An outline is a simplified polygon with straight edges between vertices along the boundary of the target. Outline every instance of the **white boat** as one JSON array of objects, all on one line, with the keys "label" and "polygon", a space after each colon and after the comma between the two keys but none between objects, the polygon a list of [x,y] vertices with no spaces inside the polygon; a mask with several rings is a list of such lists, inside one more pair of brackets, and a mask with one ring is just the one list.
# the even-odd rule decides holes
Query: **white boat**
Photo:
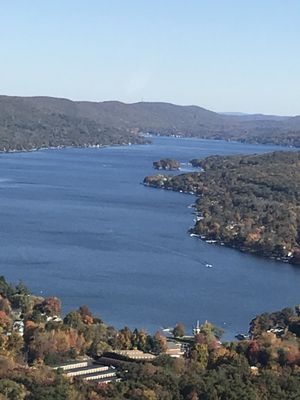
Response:
[{"label": "white boat", "polygon": [[205,263],[207,264],[204,265],[208,268],[212,268],[213,267],[212,264]]},{"label": "white boat", "polygon": [[168,333],[172,333],[174,328],[170,327],[171,328],[164,327],[160,330],[162,330],[162,332]]}]

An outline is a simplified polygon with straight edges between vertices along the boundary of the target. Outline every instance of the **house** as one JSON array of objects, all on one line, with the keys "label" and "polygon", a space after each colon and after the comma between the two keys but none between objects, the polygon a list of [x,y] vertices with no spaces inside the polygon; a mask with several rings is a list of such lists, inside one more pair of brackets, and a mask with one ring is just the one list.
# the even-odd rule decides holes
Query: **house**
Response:
[{"label": "house", "polygon": [[13,323],[13,331],[14,331],[18,333],[22,336],[24,335],[24,322],[22,320],[18,320]]},{"label": "house", "polygon": [[235,334],[235,338],[241,341],[248,340],[250,340],[250,335],[241,333],[240,333],[236,335]]},{"label": "house", "polygon": [[168,355],[173,358],[178,358],[183,357],[185,352],[184,351],[183,345],[180,343],[172,341],[167,341],[167,350],[164,352]]},{"label": "house", "polygon": [[47,322],[53,321],[54,322],[63,322],[62,318],[56,315],[52,316],[47,316],[46,319]]},{"label": "house", "polygon": [[268,330],[267,331],[268,333],[272,333],[276,335],[278,337],[280,337],[285,334],[286,330],[286,328],[280,326],[276,326],[276,327],[271,328]]}]

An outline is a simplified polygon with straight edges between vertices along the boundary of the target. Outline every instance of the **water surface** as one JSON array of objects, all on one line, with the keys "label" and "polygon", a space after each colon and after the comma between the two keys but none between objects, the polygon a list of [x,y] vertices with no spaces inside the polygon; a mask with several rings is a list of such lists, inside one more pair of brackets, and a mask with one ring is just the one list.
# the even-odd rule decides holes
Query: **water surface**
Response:
[{"label": "water surface", "polygon": [[[187,207],[194,202],[193,196],[144,187],[140,183],[146,175],[153,174],[152,161],[166,157],[173,157],[185,163],[192,158],[218,154],[260,153],[280,149],[276,146],[257,146],[231,142],[159,137],[154,139],[154,145],[146,145],[97,149],[69,149],[0,155],[0,272],[13,282],[23,280],[35,294],[56,295],[63,300],[65,312],[86,303],[92,310],[110,324],[120,327],[126,325],[155,331],[162,326],[170,326],[181,320],[190,331],[196,320],[209,320],[227,330],[227,338],[240,331],[246,331],[251,318],[260,312],[276,310],[299,303],[300,268],[248,255],[221,246],[211,245],[189,236],[186,231],[193,223],[192,210]],[[205,268],[204,261],[212,264],[214,268]]]}]

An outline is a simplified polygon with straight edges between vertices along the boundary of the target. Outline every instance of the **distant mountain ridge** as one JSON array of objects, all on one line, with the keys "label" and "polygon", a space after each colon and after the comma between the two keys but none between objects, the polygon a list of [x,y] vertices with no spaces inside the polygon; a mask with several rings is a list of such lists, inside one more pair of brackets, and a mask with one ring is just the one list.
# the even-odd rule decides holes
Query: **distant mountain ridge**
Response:
[{"label": "distant mountain ridge", "polygon": [[244,121],[249,120],[254,120],[252,121],[259,120],[266,120],[283,121],[294,117],[284,116],[273,115],[259,114],[250,114],[238,112],[223,112],[218,114],[234,117],[238,117],[237,118]]},{"label": "distant mountain ridge", "polygon": [[300,116],[292,117],[282,117],[258,115],[224,115],[196,106],[182,106],[160,102],[143,102],[128,104],[117,101],[91,102],[87,101],[74,101],[62,98],[44,97],[30,97],[0,96],[0,150],[17,150],[56,146],[81,146],[134,143],[144,141],[139,134],[147,132],[157,134],[189,136],[216,139],[236,140],[254,143],[274,143],[288,145],[300,146]]}]

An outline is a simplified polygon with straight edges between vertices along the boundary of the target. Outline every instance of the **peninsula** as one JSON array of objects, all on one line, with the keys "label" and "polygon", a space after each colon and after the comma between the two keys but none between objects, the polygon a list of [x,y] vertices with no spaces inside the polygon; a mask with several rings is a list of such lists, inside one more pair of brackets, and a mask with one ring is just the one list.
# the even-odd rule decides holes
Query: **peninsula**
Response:
[{"label": "peninsula", "polygon": [[199,167],[202,171],[171,176],[163,175],[149,176],[144,179],[144,185],[194,194],[198,196],[195,206],[197,216],[196,221],[191,233],[198,235],[205,240],[216,241],[241,250],[298,264],[300,263],[300,242],[299,238],[300,224],[300,152],[276,152],[260,155],[224,156],[211,156],[201,160],[195,159],[191,161],[192,165]]}]

